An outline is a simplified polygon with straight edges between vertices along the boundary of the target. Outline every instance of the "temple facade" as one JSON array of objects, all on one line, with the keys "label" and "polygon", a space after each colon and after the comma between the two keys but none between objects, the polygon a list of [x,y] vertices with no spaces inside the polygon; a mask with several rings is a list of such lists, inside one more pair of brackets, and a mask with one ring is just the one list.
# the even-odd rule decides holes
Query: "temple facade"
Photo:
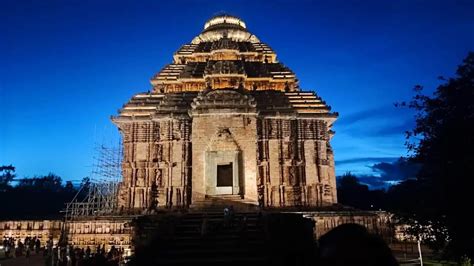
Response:
[{"label": "temple facade", "polygon": [[338,115],[313,91],[300,89],[296,75],[278,60],[275,52],[247,29],[246,24],[239,18],[227,15],[219,15],[207,21],[202,32],[189,43],[182,46],[173,56],[173,61],[151,78],[152,90],[134,95],[112,119],[119,129],[123,138],[123,179],[119,187],[118,205],[121,210],[142,210],[159,207],[176,208],[188,208],[210,197],[231,197],[258,206],[269,208],[300,206],[316,207],[332,205],[337,201],[333,151],[329,142],[334,134],[331,128]]},{"label": "temple facade", "polygon": [[[205,23],[204,30],[189,43],[184,45],[174,54],[172,63],[167,65],[151,79],[152,90],[134,95],[112,119],[123,136],[122,180],[119,185],[116,210],[111,213],[89,212],[86,202],[77,203],[81,208],[78,215],[67,214],[64,220],[44,221],[0,221],[0,237],[21,239],[37,236],[43,244],[49,239],[56,243],[65,240],[75,247],[96,250],[97,246],[123,248],[127,256],[134,253],[135,248],[161,232],[188,233],[189,228],[201,228],[201,219],[213,217],[215,221],[221,219],[221,209],[205,210],[206,202],[220,199],[271,210],[267,213],[295,213],[314,222],[314,237],[318,238],[333,228],[346,223],[355,223],[365,226],[370,232],[391,237],[390,215],[384,212],[366,212],[335,205],[337,201],[334,157],[330,142],[334,134],[331,128],[337,117],[315,92],[302,90],[294,73],[280,62],[272,49],[247,30],[245,23],[237,17],[221,15],[212,18]],[[197,232],[190,239],[188,234],[182,241],[200,240],[202,236]],[[248,211],[247,215],[256,221],[257,212]],[[256,230],[257,238],[269,233]],[[180,225],[192,226],[185,230],[177,226],[184,220]],[[185,211],[173,212],[176,207]],[[224,233],[223,239],[233,236]]]}]

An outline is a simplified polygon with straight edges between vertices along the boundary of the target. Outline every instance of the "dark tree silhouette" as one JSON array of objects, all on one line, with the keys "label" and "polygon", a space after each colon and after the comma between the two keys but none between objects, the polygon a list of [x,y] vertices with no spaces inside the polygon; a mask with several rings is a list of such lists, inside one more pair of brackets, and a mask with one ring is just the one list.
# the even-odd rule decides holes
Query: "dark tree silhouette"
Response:
[{"label": "dark tree silhouette", "polygon": [[[15,186],[6,185],[0,193],[0,219],[38,219],[59,218],[63,217],[60,211],[64,209],[65,203],[70,201],[77,193],[77,189],[73,186],[72,182],[68,181],[63,186],[62,179],[58,176],[53,174],[49,174],[45,176],[38,176],[31,178],[20,178]],[[1,180],[11,180],[13,166],[6,167],[10,172],[10,176]],[[9,185],[9,182],[4,183]]]},{"label": "dark tree silhouette", "polygon": [[412,160],[422,165],[417,177],[420,185],[418,197],[422,206],[417,210],[418,218],[435,220],[444,216],[451,240],[447,250],[456,257],[466,255],[474,258],[474,238],[473,221],[466,216],[470,208],[469,203],[473,201],[470,196],[473,188],[471,180],[474,176],[474,53],[470,52],[457,69],[456,77],[447,79],[439,78],[445,82],[437,88],[433,96],[423,95],[421,86],[415,86],[416,94],[409,103],[400,104],[416,110],[416,127],[411,131],[407,132],[407,148],[413,152]]},{"label": "dark tree silhouette", "polygon": [[54,192],[58,192],[62,190],[63,189],[61,177],[58,176],[52,173],[47,174],[49,175],[38,177],[28,178],[24,178],[20,180],[18,185],[17,186],[18,189],[36,189],[49,191]]},{"label": "dark tree silhouette", "polygon": [[384,207],[384,198],[385,194],[383,190],[369,190],[368,186],[360,183],[359,179],[354,175],[347,171],[343,176],[339,177],[337,186],[338,194],[338,202],[344,205],[346,205],[360,209],[367,210],[376,209]]},{"label": "dark tree silhouette", "polygon": [[416,213],[420,211],[426,204],[424,204],[423,197],[420,197],[423,193],[424,188],[423,188],[418,180],[410,179],[402,182],[396,185],[392,186],[387,190],[386,201],[386,208],[393,212],[400,214],[404,216]]},{"label": "dark tree silhouette", "polygon": [[369,187],[360,183],[357,177],[349,172],[346,172],[338,181],[338,201],[339,203],[362,209],[368,209],[370,205],[367,201],[369,191]]},{"label": "dark tree silhouette", "polygon": [[15,167],[11,165],[7,165],[9,166],[0,166],[0,192],[7,190],[9,187],[10,189],[10,183],[12,182],[16,175],[14,173],[15,171]]},{"label": "dark tree silhouette", "polygon": [[[368,209],[369,204],[373,202],[383,209],[396,213],[403,221],[408,223],[413,222],[414,228],[420,228],[425,230],[427,225],[437,240],[431,240],[431,246],[436,249],[444,249],[446,256],[459,258],[464,255],[474,258],[474,232],[471,219],[467,218],[471,208],[469,203],[473,201],[469,197],[472,192],[471,180],[474,176],[474,53],[470,52],[459,67],[454,78],[447,79],[439,78],[444,82],[436,90],[432,96],[424,95],[421,85],[415,87],[416,94],[410,102],[397,104],[397,106],[412,108],[416,111],[416,123],[415,128],[407,133],[407,147],[412,155],[408,161],[415,166],[409,167],[405,181],[390,187],[386,192],[380,191],[375,198],[369,188],[358,181],[372,177],[356,177],[348,173],[340,179],[338,185],[338,198],[340,203],[362,209]],[[411,174],[417,172],[416,179],[412,179]],[[446,242],[446,229],[450,240]]]}]

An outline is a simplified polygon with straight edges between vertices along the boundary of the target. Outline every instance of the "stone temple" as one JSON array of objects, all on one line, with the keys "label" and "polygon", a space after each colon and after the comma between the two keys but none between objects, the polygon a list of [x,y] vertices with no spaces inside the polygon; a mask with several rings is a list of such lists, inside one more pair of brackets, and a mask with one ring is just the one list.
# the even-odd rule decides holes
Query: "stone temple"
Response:
[{"label": "stone temple", "polygon": [[123,135],[123,180],[120,185],[118,204],[122,210],[141,210],[156,207],[173,207],[191,208],[200,206],[206,199],[220,197],[269,208],[300,206],[305,207],[328,206],[337,202],[333,152],[329,142],[334,134],[331,128],[338,115],[314,92],[301,89],[294,72],[278,60],[275,52],[247,29],[246,24],[239,18],[227,15],[221,15],[212,18],[205,23],[203,31],[175,52],[172,63],[165,66],[151,79],[152,88],[149,92],[136,94],[112,119]]},{"label": "stone temple", "polygon": [[[133,96],[111,119],[123,136],[122,180],[111,197],[111,212],[95,208],[100,202],[95,198],[86,202],[70,202],[64,220],[24,220],[0,221],[0,236],[21,239],[37,236],[44,244],[50,237],[56,242],[66,242],[77,247],[94,249],[99,245],[123,248],[127,254],[132,254],[141,247],[145,249],[156,235],[175,234],[160,250],[151,250],[160,259],[175,253],[174,262],[188,260],[196,263],[203,259],[230,259],[245,258],[244,254],[265,249],[272,250],[275,255],[289,253],[279,249],[290,245],[283,243],[267,240],[284,232],[295,236],[301,219],[310,221],[314,226],[309,233],[316,239],[333,228],[345,223],[357,223],[378,234],[390,236],[389,217],[386,213],[360,211],[337,204],[334,156],[330,141],[334,133],[331,129],[338,115],[313,91],[300,89],[296,75],[278,60],[275,52],[246,29],[246,24],[239,18],[228,15],[220,15],[207,20],[202,32],[175,52],[172,62],[151,78],[151,90]],[[252,237],[261,244],[235,242],[232,235],[225,232],[217,236],[220,242],[201,244],[201,236],[194,228],[201,228],[201,221],[206,219],[215,224],[222,220],[222,207],[230,204],[248,219],[248,227],[254,230]],[[271,227],[273,231],[264,231],[257,225],[257,209],[267,217],[274,215],[296,215],[300,218],[282,227]],[[234,255],[229,256],[225,248],[230,248]],[[294,240],[291,245],[297,248],[298,241]],[[282,225],[277,217],[276,223]]]}]

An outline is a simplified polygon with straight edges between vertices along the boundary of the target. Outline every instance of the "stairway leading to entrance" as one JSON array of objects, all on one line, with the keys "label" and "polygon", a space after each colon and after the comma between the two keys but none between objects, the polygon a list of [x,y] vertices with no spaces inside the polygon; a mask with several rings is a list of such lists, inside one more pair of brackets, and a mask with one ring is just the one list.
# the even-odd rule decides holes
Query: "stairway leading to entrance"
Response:
[{"label": "stairway leading to entrance", "polygon": [[[224,220],[222,197],[218,199],[207,199],[203,201],[200,209],[191,209],[186,212],[157,214],[159,215],[140,217],[135,226],[137,233],[137,241],[143,240],[137,246],[135,259],[133,265],[232,265],[273,265],[313,265],[314,248],[313,233],[311,225],[301,214],[293,213],[273,213],[253,211],[244,211],[236,209],[236,201],[231,202],[235,209],[235,215],[231,224],[227,224]],[[206,225],[204,235],[202,231],[203,221]]]},{"label": "stairway leading to entrance", "polygon": [[[175,221],[173,236],[165,241],[161,240],[161,242],[154,251],[147,248],[146,257],[140,258],[140,253],[138,253],[137,259],[137,265],[248,265],[267,265],[266,252],[262,249],[265,245],[265,237],[259,216],[256,212],[248,213],[236,213],[231,224],[224,223],[223,213],[219,210],[215,209],[213,211],[209,210],[184,214]],[[204,235],[202,231],[202,226],[204,219],[206,224]],[[151,230],[153,225],[149,224],[143,227]]]},{"label": "stairway leading to entrance", "polygon": [[223,209],[229,206],[233,206],[234,209],[239,212],[258,212],[258,206],[252,201],[244,199],[239,195],[219,195],[213,196],[207,195],[204,199],[199,200],[195,200],[190,206],[190,211],[207,212],[218,212],[220,211],[223,215]]}]

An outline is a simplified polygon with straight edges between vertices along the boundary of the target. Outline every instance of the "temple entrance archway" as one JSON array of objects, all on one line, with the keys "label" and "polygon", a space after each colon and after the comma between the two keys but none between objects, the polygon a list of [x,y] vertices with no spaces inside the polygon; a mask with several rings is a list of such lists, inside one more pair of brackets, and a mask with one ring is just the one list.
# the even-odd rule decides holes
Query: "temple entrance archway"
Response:
[{"label": "temple entrance archway", "polygon": [[[232,194],[233,178],[233,166],[232,162],[227,164],[221,164],[217,165],[217,179],[216,184],[217,188],[215,189],[220,190],[221,190],[223,194]],[[218,192],[219,195],[219,191]]]},{"label": "temple entrance archway", "polygon": [[207,151],[205,161],[206,193],[208,195],[233,195],[240,194],[239,177],[239,151]]},{"label": "temple entrance archway", "polygon": [[236,143],[232,137],[229,129],[219,129],[215,136],[211,140],[208,148],[205,153],[205,177],[206,195],[236,195],[241,194],[240,183],[240,174],[239,170],[240,166],[240,151]]}]

